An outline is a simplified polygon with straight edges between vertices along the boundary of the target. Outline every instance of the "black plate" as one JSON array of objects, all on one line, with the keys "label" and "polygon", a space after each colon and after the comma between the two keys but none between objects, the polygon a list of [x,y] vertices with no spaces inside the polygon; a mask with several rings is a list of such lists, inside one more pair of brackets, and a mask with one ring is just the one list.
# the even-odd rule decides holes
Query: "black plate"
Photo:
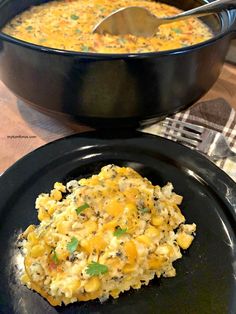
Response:
[{"label": "black plate", "polygon": [[[1,277],[0,298],[1,313],[7,314],[18,313],[36,314],[71,313],[80,313],[135,314],[140,313],[183,314],[199,314],[208,313],[213,314],[236,313],[236,289],[235,285],[236,271],[235,267],[236,221],[235,211],[236,207],[236,185],[232,180],[208,160],[199,154],[171,141],[153,136],[131,131],[117,132],[93,132],[69,137],[51,143],[31,153],[19,161],[6,172],[0,179],[0,265]],[[184,254],[183,258],[175,263],[178,275],[174,278],[165,278],[152,281],[149,286],[122,294],[118,300],[110,299],[101,305],[98,301],[76,303],[71,305],[53,308],[42,297],[19,284],[16,278],[17,269],[14,264],[17,257],[17,251],[14,247],[14,242],[18,233],[32,223],[37,223],[36,211],[33,206],[38,193],[50,191],[54,182],[59,181],[65,182],[71,179],[90,175],[99,171],[102,166],[109,163],[113,163],[132,167],[155,184],[163,185],[169,181],[173,183],[176,192],[184,196],[184,201],[181,208],[189,223],[195,222],[197,226],[197,235],[190,249]]]}]

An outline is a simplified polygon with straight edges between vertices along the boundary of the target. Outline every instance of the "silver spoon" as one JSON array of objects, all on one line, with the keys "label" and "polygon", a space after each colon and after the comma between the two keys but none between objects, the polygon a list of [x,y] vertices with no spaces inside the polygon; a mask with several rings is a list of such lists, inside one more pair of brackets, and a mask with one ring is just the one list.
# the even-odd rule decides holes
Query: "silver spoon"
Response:
[{"label": "silver spoon", "polygon": [[122,8],[112,13],[101,21],[94,27],[93,32],[94,33],[104,34],[107,33],[114,35],[131,34],[135,36],[152,37],[157,31],[159,26],[163,24],[169,23],[180,20],[195,16],[196,17],[212,14],[223,10],[224,9],[231,9],[236,8],[236,0],[217,0],[201,6],[181,13],[174,16],[160,18],[151,13],[149,10],[143,7],[133,6]]}]

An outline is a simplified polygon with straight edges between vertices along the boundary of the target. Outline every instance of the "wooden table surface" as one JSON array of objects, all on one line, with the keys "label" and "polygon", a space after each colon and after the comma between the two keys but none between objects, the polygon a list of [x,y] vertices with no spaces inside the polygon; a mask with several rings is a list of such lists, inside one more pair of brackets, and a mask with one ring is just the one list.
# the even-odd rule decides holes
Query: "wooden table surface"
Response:
[{"label": "wooden table surface", "polygon": [[[29,152],[51,141],[77,132],[81,132],[89,130],[89,128],[84,126],[78,125],[71,123],[66,125],[56,119],[36,111],[17,99],[0,81],[0,110],[1,114],[0,133],[0,173],[4,172],[7,168],[20,158]],[[218,80],[212,88],[201,100],[208,100],[216,98],[223,97],[230,105],[236,109],[236,66],[229,63],[225,63],[223,70]]]}]

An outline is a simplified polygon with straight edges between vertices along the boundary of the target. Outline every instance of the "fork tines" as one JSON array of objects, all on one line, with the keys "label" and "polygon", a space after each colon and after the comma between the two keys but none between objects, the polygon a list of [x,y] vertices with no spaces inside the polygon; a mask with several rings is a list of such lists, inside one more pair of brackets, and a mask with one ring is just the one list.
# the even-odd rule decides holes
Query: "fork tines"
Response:
[{"label": "fork tines", "polygon": [[198,146],[201,141],[201,135],[204,131],[204,127],[197,125],[193,125],[189,123],[177,120],[170,118],[166,118],[161,124],[175,133],[169,131],[168,136],[169,136],[181,142],[188,144],[188,146],[195,148]]}]

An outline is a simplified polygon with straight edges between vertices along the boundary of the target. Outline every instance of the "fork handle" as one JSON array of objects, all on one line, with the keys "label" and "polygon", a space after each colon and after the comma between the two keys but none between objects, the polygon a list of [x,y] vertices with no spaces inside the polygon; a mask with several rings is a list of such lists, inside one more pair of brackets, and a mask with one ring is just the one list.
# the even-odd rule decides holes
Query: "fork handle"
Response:
[{"label": "fork handle", "polygon": [[232,151],[231,151],[227,157],[227,158],[236,157],[236,152]]},{"label": "fork handle", "polygon": [[[224,159],[236,157],[236,153],[232,151],[230,152],[226,153],[228,154],[219,155],[215,155],[211,156],[207,155],[207,153],[203,153],[205,156],[214,161],[218,161],[220,159]],[[198,152],[202,153],[201,151]]]},{"label": "fork handle", "polygon": [[225,9],[235,9],[236,7],[236,0],[218,0],[211,2],[196,8],[186,11],[183,12],[172,17],[166,17],[165,19],[167,23],[170,21],[176,20],[181,20],[189,17],[190,16],[200,17],[201,16],[207,15],[221,11]]}]

